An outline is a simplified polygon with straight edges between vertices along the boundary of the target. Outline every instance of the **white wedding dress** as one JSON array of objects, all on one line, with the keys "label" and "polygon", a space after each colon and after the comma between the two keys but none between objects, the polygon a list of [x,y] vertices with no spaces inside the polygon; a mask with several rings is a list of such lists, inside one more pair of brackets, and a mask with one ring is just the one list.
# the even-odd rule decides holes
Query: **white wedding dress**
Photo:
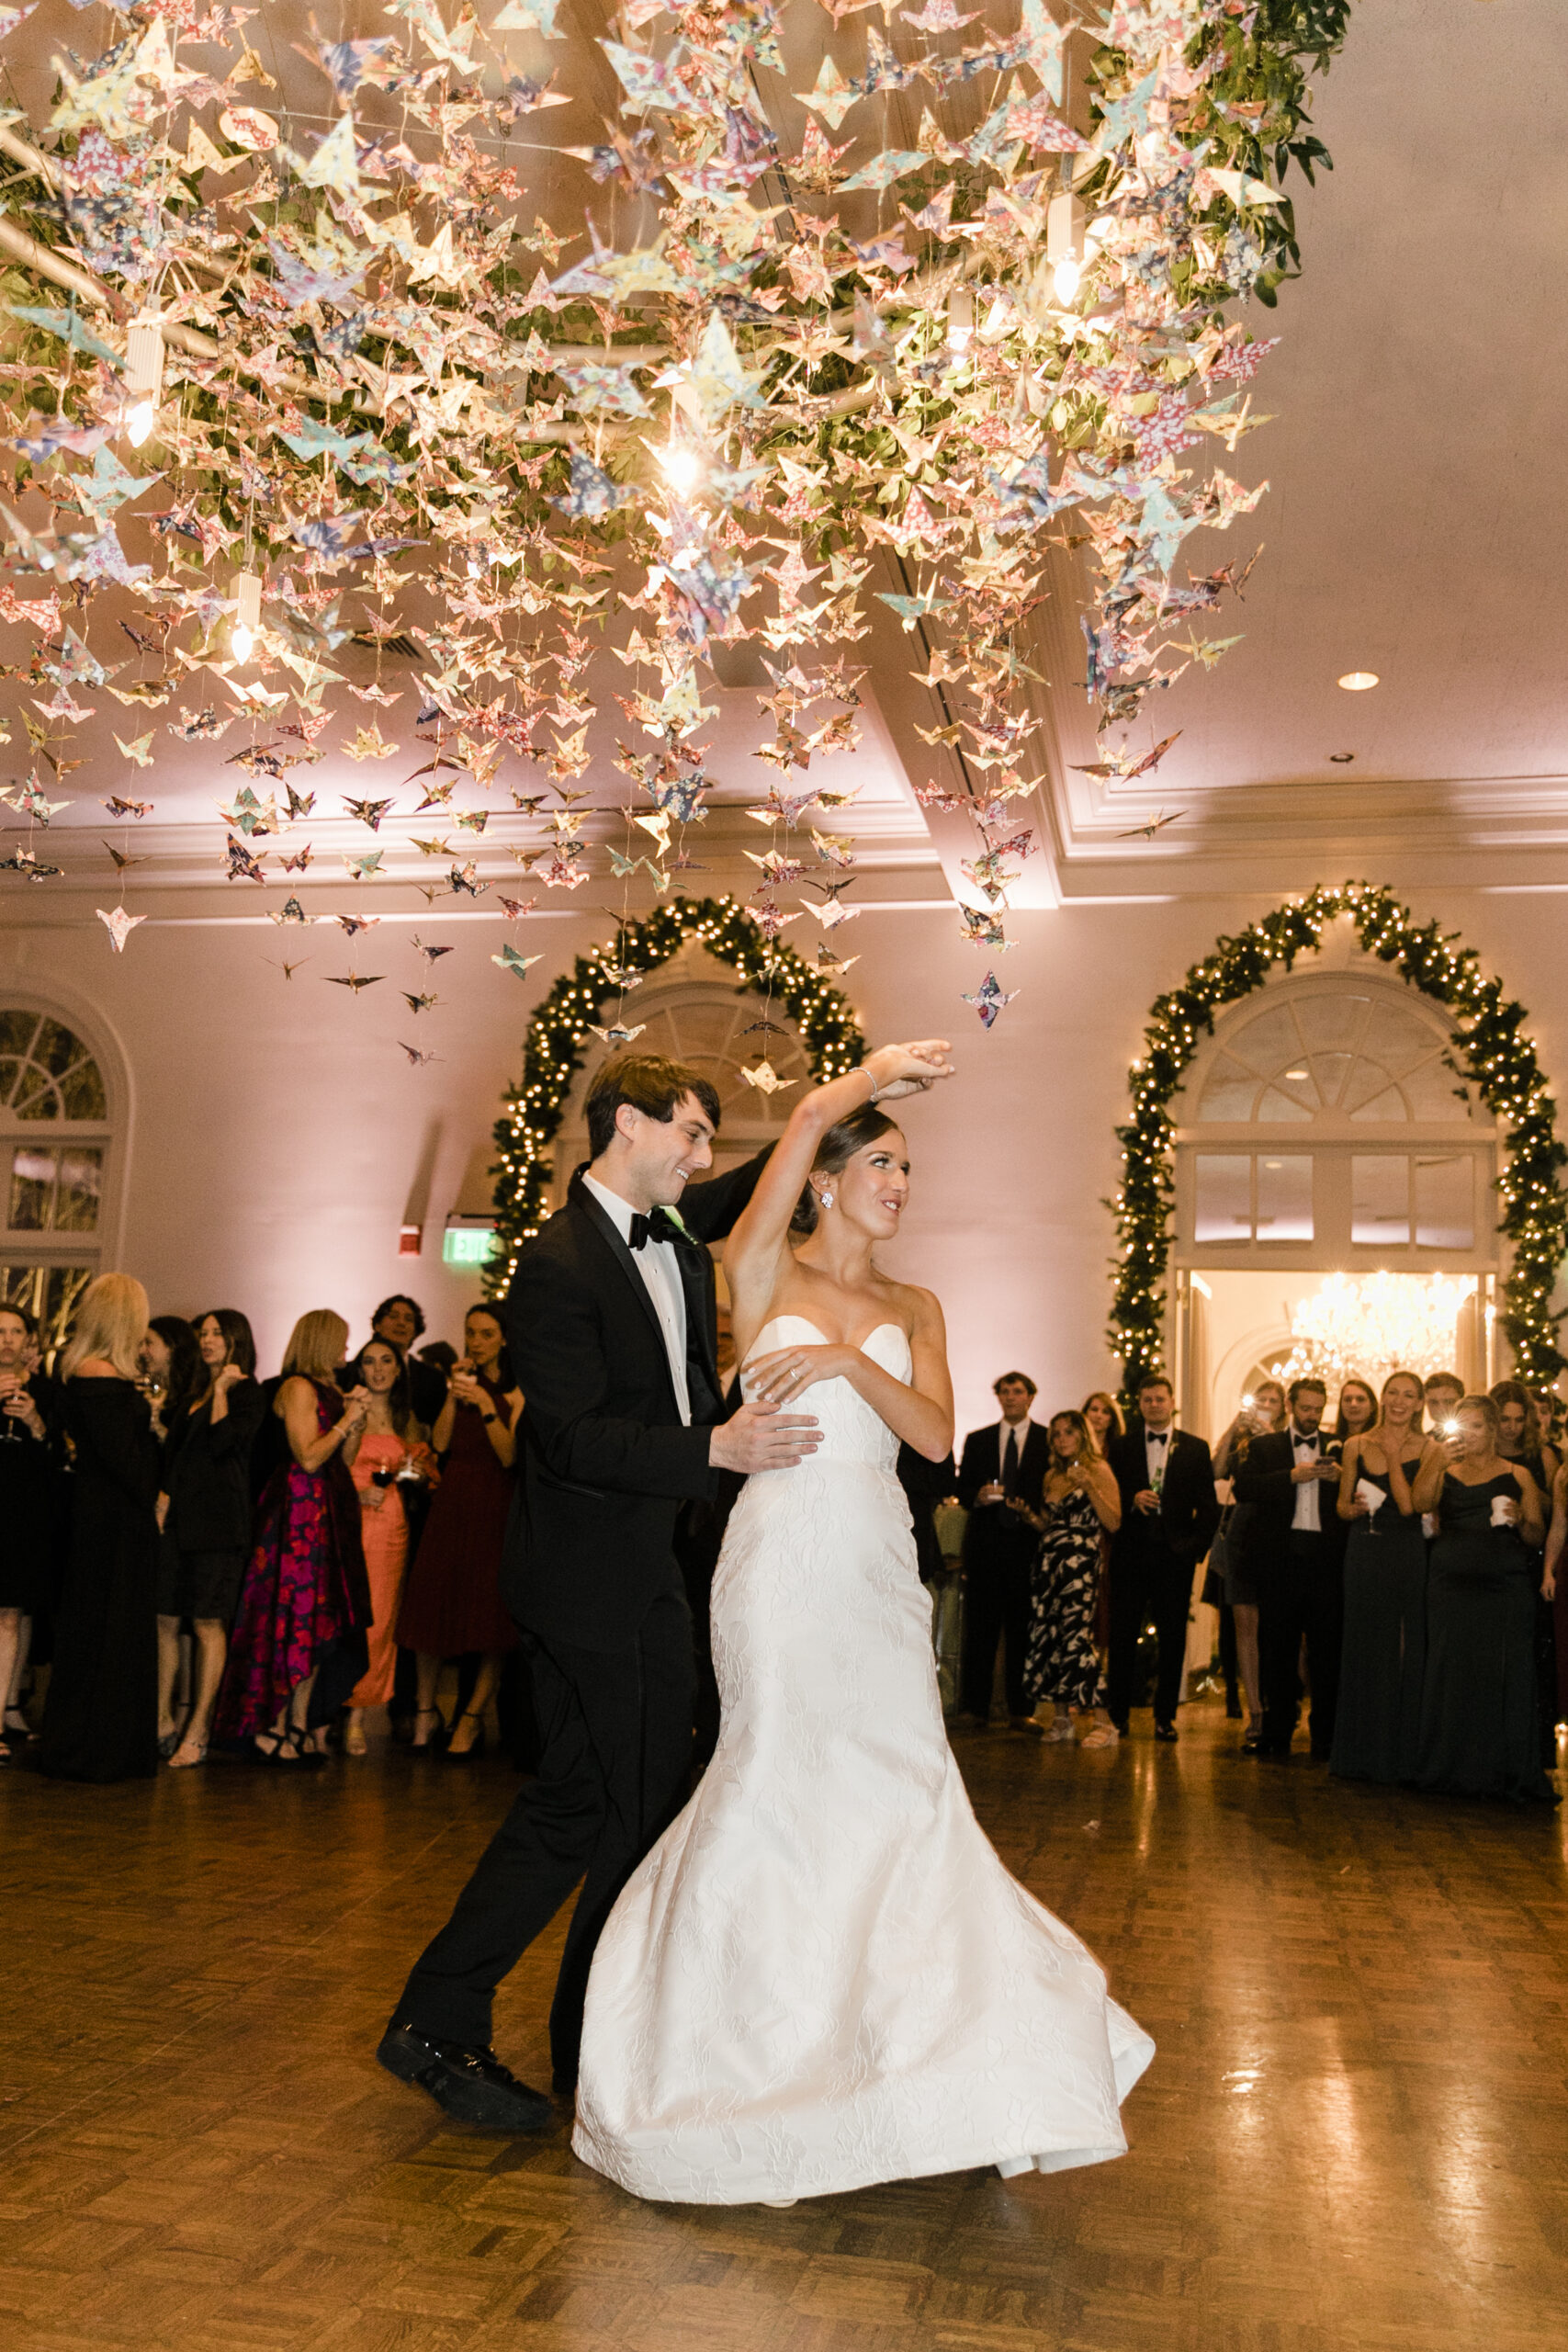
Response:
[{"label": "white wedding dress", "polygon": [[[1152,2058],[1154,2043],[1108,1996],[1103,1973],[1087,1949],[1010,1877],[976,1820],[944,1733],[931,1644],[930,1603],[919,1578],[908,1509],[894,1473],[898,1442],[845,1380],[819,1384],[802,1403],[821,1422],[820,1450],[796,1468],[750,1477],[733,1512],[713,1587],[712,1641],[724,1714],[717,1751],[694,1796],[626,1885],[598,1946],[588,1992],[573,2149],[583,2161],[641,2198],[717,2204],[784,2200],[993,2164],[1007,2175],[1092,2164],[1125,2152],[1119,2106]],[[864,1342],[865,1353],[903,1381],[912,1370],[906,1335],[886,1323]],[[781,1316],[758,1335],[757,1352],[823,1336],[804,1317]]]}]

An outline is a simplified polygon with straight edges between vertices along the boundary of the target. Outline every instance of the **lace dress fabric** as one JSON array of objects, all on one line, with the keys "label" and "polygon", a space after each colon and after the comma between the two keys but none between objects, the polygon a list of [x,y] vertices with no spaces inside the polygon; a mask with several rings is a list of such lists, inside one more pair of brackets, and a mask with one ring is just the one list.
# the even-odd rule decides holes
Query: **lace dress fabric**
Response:
[{"label": "lace dress fabric", "polygon": [[[1093,1955],[1010,1876],[976,1822],[947,1743],[908,1507],[895,1476],[897,1440],[845,1381],[811,1390],[823,1443],[809,1463],[750,1479],[731,1517],[713,1588],[713,1650],[724,1712],[717,1750],[694,1798],[627,1883],[599,1943],[588,1993],[574,2148],[581,2159],[641,2198],[719,2205],[818,2195],[994,2163],[1007,2174],[1096,2163],[1125,2152],[1119,2105],[1154,2054],[1151,2041],[1111,1999]],[[864,1351],[900,1380],[912,1369],[906,1336],[891,1323],[870,1335]],[[758,1337],[757,1351],[822,1335],[802,1317],[779,1317]]]}]

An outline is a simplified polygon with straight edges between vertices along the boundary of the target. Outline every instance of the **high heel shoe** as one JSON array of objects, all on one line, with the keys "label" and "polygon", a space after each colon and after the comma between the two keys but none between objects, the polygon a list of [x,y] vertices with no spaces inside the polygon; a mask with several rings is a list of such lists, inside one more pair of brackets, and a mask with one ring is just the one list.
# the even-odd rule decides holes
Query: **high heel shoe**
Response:
[{"label": "high heel shoe", "polygon": [[[414,1736],[411,1739],[409,1752],[415,1755],[428,1755],[439,1753],[449,1734],[449,1729],[437,1706],[416,1709],[414,1719]],[[427,1718],[434,1719],[434,1728],[423,1742],[417,1736],[419,1724]]]},{"label": "high heel shoe", "polygon": [[448,1735],[448,1743],[446,1750],[448,1760],[463,1761],[483,1758],[487,1736],[482,1711],[467,1710],[461,1713],[455,1720],[451,1732],[456,1733],[457,1723],[467,1720],[476,1721],[479,1726],[470,1745],[464,1749],[456,1749],[450,1744],[452,1733]]}]

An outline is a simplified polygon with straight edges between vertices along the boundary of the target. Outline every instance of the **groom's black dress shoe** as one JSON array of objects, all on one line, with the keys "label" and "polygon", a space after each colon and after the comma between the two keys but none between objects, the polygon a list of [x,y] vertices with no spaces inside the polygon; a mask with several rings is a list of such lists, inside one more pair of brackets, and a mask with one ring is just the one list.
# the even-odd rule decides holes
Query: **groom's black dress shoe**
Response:
[{"label": "groom's black dress shoe", "polygon": [[380,2064],[400,2080],[424,2089],[441,2108],[457,2120],[494,2130],[530,2132],[545,2129],[555,2118],[550,2098],[519,2082],[488,2048],[468,2048],[453,2041],[428,2039],[405,2021],[393,2021],[381,2040],[376,2054]]},{"label": "groom's black dress shoe", "polygon": [[1154,1736],[1157,1742],[1175,1743],[1179,1736],[1174,1723],[1156,1720],[1154,1730]]}]

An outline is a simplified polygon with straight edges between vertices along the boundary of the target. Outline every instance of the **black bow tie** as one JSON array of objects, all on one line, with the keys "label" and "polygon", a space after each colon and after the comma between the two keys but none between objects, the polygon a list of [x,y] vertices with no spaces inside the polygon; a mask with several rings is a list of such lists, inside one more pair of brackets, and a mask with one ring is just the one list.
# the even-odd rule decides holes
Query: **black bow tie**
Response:
[{"label": "black bow tie", "polygon": [[638,1252],[649,1240],[674,1242],[683,1238],[679,1227],[662,1207],[657,1207],[647,1215],[634,1210],[627,1238],[629,1249]]},{"label": "black bow tie", "polygon": [[1147,1442],[1156,1444],[1163,1445],[1168,1442],[1168,1431],[1156,1431],[1150,1430],[1145,1432]]}]

